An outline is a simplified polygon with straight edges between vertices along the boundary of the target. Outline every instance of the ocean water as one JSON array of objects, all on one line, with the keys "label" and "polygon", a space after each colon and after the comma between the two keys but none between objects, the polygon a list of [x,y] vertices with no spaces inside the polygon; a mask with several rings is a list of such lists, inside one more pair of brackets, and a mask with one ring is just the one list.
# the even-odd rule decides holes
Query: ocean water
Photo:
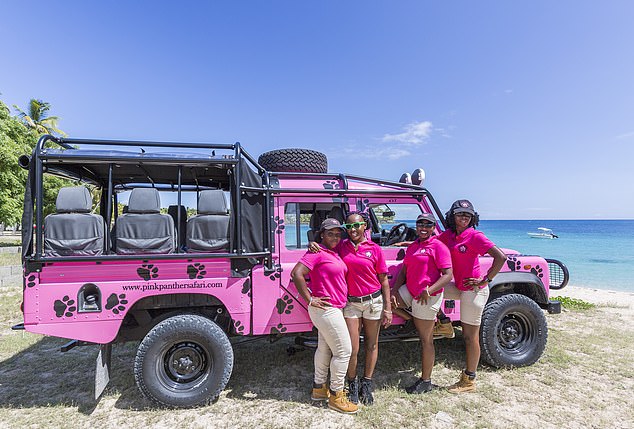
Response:
[{"label": "ocean water", "polygon": [[[537,255],[550,259],[557,259],[566,265],[570,273],[570,285],[601,289],[634,292],[634,220],[481,220],[478,229],[482,231],[497,245],[502,248],[512,249],[526,255]],[[554,239],[537,239],[529,237],[528,232],[538,232],[537,227],[550,228],[560,238]],[[286,228],[287,240],[295,241],[293,228]],[[415,220],[395,220],[394,224],[404,222],[414,228]],[[302,225],[301,237],[306,237],[307,225]],[[384,224],[382,228],[389,229],[393,224]]]},{"label": "ocean water", "polygon": [[[548,258],[558,259],[566,265],[570,272],[570,285],[602,289],[634,292],[634,220],[482,220],[478,228],[500,247],[513,249],[525,254],[533,254]],[[526,232],[538,232],[537,227],[550,228],[560,238],[554,239],[536,239],[529,236]]]}]

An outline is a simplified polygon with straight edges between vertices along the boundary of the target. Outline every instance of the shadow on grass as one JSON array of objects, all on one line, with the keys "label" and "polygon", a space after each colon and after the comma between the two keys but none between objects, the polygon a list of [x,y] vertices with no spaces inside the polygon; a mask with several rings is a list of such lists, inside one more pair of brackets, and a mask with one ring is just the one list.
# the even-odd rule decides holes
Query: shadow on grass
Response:
[{"label": "shadow on grass", "polygon": [[[0,363],[0,408],[23,408],[56,406],[75,407],[81,414],[90,415],[99,404],[94,399],[95,360],[99,349],[95,346],[77,347],[65,353],[60,352],[60,348],[67,340],[45,337]],[[269,345],[267,338],[234,347],[234,366],[232,375],[225,391],[226,397],[248,401],[258,399],[272,399],[303,403],[310,403],[309,394],[312,384],[314,351],[310,349],[301,350],[289,355],[286,350],[293,345],[293,337],[289,336]],[[413,383],[420,372],[420,344],[416,341],[385,343],[379,345],[379,357],[374,378],[376,388],[401,387]],[[155,408],[141,395],[134,382],[133,367],[137,343],[127,343],[113,346],[111,379],[103,397],[117,397],[115,407],[121,409],[141,411]],[[464,347],[461,336],[457,335],[454,339],[436,341],[436,362],[451,369],[461,370],[464,360]],[[364,354],[362,350],[359,355],[359,375],[363,370]]]}]

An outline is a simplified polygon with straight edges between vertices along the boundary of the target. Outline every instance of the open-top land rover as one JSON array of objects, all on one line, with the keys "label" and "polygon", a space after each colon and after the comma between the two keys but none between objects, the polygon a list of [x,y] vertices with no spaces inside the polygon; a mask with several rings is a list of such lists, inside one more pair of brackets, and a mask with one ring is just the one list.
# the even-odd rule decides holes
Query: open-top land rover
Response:
[{"label": "open-top land rover", "polygon": [[[404,183],[328,172],[324,154],[300,148],[271,151],[255,159],[238,144],[139,142],[65,139],[43,136],[31,156],[21,157],[21,165],[29,170],[23,220],[24,322],[13,328],[73,340],[62,349],[67,350],[78,344],[98,344],[96,391],[97,397],[108,382],[111,345],[126,341],[140,341],[134,364],[135,382],[146,397],[158,404],[177,407],[199,406],[217,398],[230,378],[233,364],[232,342],[243,336],[301,335],[299,343],[307,345],[313,328],[306,308],[289,276],[321,222],[329,216],[341,220],[352,210],[366,211],[371,219],[371,239],[382,246],[392,280],[396,277],[405,249],[393,244],[413,238],[413,220],[421,213],[433,212],[439,221],[437,233],[443,229],[442,213],[428,190],[419,181]],[[533,364],[543,352],[548,334],[543,310],[559,312],[559,302],[549,301],[549,288],[565,285],[566,275],[553,284],[549,276],[562,274],[560,263],[507,250],[508,264],[490,285],[490,300],[484,312],[481,339],[484,360],[493,366],[520,366]],[[56,212],[44,217],[43,175],[52,174],[69,179],[70,186],[61,189],[56,200]],[[384,339],[413,338],[398,325],[404,322],[395,318],[395,325],[381,334]],[[459,326],[460,303],[446,300],[442,309]],[[491,263],[491,257],[480,259],[485,270]]]}]

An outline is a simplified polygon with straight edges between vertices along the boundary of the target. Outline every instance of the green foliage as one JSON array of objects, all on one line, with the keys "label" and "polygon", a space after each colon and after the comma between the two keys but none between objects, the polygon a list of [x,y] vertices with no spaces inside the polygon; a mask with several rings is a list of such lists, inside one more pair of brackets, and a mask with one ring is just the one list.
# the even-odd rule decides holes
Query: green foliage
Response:
[{"label": "green foliage", "polygon": [[[36,124],[45,124],[40,127],[36,126],[30,126],[28,121],[20,115],[16,118],[10,115],[10,109],[0,100],[0,223],[7,225],[16,225],[20,223],[23,209],[23,198],[27,176],[27,172],[18,166],[18,158],[22,155],[30,155],[37,142],[40,133],[49,131],[61,133],[56,127],[57,117],[47,116],[51,105],[35,99],[39,104],[30,107],[40,107],[40,111],[36,114],[34,119],[27,115],[30,121]],[[51,213],[55,210],[55,202],[57,193],[60,187],[69,186],[71,182],[57,177],[47,176],[44,181],[44,215]]]},{"label": "green foliage", "polygon": [[552,300],[560,301],[563,307],[570,310],[586,310],[591,309],[596,307],[596,305],[592,303],[579,299],[563,296],[557,296],[555,297],[551,297]]},{"label": "green foliage", "polygon": [[17,162],[20,155],[31,153],[38,136],[32,131],[23,126],[21,122],[15,118],[10,116],[8,107],[0,101],[0,222],[9,225],[17,225],[20,221],[22,212],[24,188],[27,176],[27,172],[19,167]]},{"label": "green foliage", "polygon": [[54,134],[66,136],[64,132],[57,128],[57,123],[59,117],[49,115],[51,105],[43,100],[35,99],[31,99],[29,102],[28,112],[22,110],[16,105],[13,106],[18,113],[18,117],[26,127],[41,135],[44,134]]}]

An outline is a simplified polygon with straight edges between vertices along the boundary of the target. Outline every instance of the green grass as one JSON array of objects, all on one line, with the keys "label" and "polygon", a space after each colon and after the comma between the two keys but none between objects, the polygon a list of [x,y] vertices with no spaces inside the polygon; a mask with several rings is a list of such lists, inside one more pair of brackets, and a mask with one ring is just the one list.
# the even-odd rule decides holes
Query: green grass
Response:
[{"label": "green grass", "polygon": [[592,303],[580,299],[564,296],[557,296],[550,299],[560,301],[563,307],[569,310],[586,310],[591,309],[596,307],[596,305]]}]

